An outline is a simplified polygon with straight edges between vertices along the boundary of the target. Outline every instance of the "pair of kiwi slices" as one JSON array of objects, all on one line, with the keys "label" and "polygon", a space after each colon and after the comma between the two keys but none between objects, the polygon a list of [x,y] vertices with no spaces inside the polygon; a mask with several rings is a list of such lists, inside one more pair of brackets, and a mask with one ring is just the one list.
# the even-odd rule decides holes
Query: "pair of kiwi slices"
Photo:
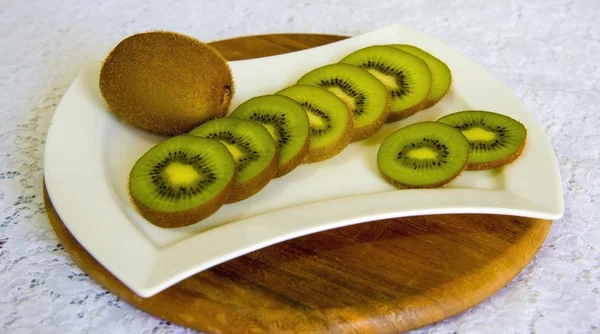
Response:
[{"label": "pair of kiwi slices", "polygon": [[303,163],[312,163],[328,159],[338,154],[351,142],[354,126],[353,116],[350,110],[344,102],[334,94],[317,86],[299,83],[283,89],[271,95],[264,95],[252,98],[242,103],[228,117],[249,120],[260,124],[265,127],[275,140],[279,153],[279,167],[275,177],[280,177],[289,173]]},{"label": "pair of kiwi slices", "polygon": [[390,134],[380,146],[377,157],[377,164],[384,178],[391,183],[401,188],[433,188],[442,186],[450,182],[460,175],[463,170],[487,170],[507,165],[519,157],[525,146],[527,131],[523,124],[512,118],[495,112],[476,110],[468,110],[450,114],[435,121],[419,122],[404,127]]},{"label": "pair of kiwi slices", "polygon": [[303,163],[312,163],[328,159],[340,153],[351,141],[354,128],[353,116],[345,103],[334,94],[317,86],[302,84],[296,84],[281,90],[271,95],[265,95],[252,98],[242,103],[228,117],[249,120],[260,124],[267,129],[275,141],[279,152],[279,167],[275,177],[280,177],[289,173]]},{"label": "pair of kiwi slices", "polygon": [[288,158],[288,147],[280,151],[273,135],[261,124],[244,118],[226,117],[211,120],[195,128],[187,134],[170,138],[149,150],[135,163],[130,174],[129,185],[130,193],[142,216],[155,225],[167,228],[186,226],[197,222],[215,213],[222,205],[237,202],[250,197],[266,186],[277,174],[280,169],[281,157]]},{"label": "pair of kiwi slices", "polygon": [[429,53],[415,46],[404,44],[392,44],[390,45],[375,45],[359,49],[342,58],[339,63],[326,65],[311,71],[301,77],[298,83],[303,84],[317,85],[332,92],[346,103],[354,114],[354,130],[352,141],[359,141],[369,137],[380,129],[384,124],[402,120],[421,110],[431,107],[441,100],[449,90],[452,79],[451,72],[446,64]]}]

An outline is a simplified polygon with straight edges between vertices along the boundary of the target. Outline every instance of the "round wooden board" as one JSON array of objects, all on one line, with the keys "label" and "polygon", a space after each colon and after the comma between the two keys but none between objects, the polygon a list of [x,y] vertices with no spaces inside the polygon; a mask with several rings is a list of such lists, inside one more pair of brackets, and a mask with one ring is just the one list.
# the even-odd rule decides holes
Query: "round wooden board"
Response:
[{"label": "round wooden board", "polygon": [[[98,283],[135,307],[177,324],[202,331],[218,333],[319,333],[326,332],[395,333],[428,325],[460,313],[495,293],[513,279],[529,262],[542,244],[551,227],[552,221],[493,215],[445,215],[412,217],[364,223],[314,234],[280,243],[227,262],[195,275],[150,298],[144,299],[133,293],[97,262],[72,236],[55,211],[44,186],[45,203],[50,223],[73,260]],[[304,49],[344,39],[340,36],[296,34],[282,34],[245,37],[211,43],[229,59],[236,60],[273,55]]]}]

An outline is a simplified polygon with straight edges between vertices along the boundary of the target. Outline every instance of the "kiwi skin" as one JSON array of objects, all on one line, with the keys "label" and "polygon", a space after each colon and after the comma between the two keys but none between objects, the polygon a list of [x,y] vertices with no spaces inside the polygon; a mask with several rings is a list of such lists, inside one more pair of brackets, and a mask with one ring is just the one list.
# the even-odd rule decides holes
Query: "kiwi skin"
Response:
[{"label": "kiwi skin", "polygon": [[441,187],[446,184],[449,183],[455,179],[465,170],[467,165],[466,160],[463,167],[463,168],[458,171],[448,179],[438,182],[439,183],[418,186],[405,184],[394,179],[388,176],[380,170],[382,176],[386,181],[395,186],[399,188],[406,189],[426,189],[437,188]]},{"label": "kiwi skin", "polygon": [[225,116],[235,91],[232,74],[226,59],[213,47],[187,35],[165,31],[153,31],[132,35],[119,42],[103,62],[99,79],[99,86],[102,96],[110,111],[123,120],[134,126],[157,134],[171,136],[184,134],[208,120]]},{"label": "kiwi skin", "polygon": [[401,112],[397,112],[389,113],[389,115],[386,120],[386,123],[391,123],[399,121],[411,116],[415,114],[420,111],[425,109],[428,101],[429,101],[429,94],[428,94],[423,101],[420,102],[412,107],[405,109]]},{"label": "kiwi skin", "polygon": [[264,170],[249,180],[241,184],[236,184],[230,195],[224,203],[229,204],[241,201],[254,195],[264,188],[275,176],[277,173],[279,165],[279,152],[277,151],[273,158]]},{"label": "kiwi skin", "polygon": [[198,222],[214,214],[225,202],[231,193],[235,184],[235,177],[231,181],[221,193],[203,205],[192,209],[176,212],[161,212],[153,210],[145,206],[133,198],[133,201],[141,215],[152,224],[164,228],[175,228],[187,226]]},{"label": "kiwi skin", "polygon": [[305,144],[297,155],[292,159],[283,165],[279,166],[276,174],[274,178],[279,178],[291,172],[297,167],[304,162],[304,161],[308,156],[310,145],[310,135]]},{"label": "kiwi skin", "polygon": [[354,128],[351,141],[352,143],[364,140],[370,137],[379,131],[385,124],[389,122],[390,115],[391,115],[390,111],[391,101],[391,95],[388,89],[386,87],[387,93],[387,99],[385,109],[377,120],[371,124],[358,129]]},{"label": "kiwi skin", "polygon": [[466,168],[466,170],[471,171],[487,170],[496,168],[504,166],[516,160],[520,156],[526,145],[527,137],[526,137],[521,146],[512,154],[501,159],[495,161],[480,163],[469,163]]},{"label": "kiwi skin", "polygon": [[450,89],[448,89],[443,95],[436,99],[430,99],[428,100],[426,105],[425,105],[424,109],[427,109],[432,107],[435,105],[445,97],[449,94]]}]

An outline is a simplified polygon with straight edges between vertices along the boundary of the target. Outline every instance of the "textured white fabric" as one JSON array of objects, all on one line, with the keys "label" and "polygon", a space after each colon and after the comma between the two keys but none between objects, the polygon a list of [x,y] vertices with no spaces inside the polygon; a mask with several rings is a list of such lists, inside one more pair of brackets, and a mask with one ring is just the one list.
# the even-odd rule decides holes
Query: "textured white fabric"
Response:
[{"label": "textured white fabric", "polygon": [[542,125],[557,154],[564,186],[566,209],[564,218],[556,222],[545,244],[535,259],[512,283],[485,302],[458,316],[417,331],[436,333],[568,333],[596,333],[600,324],[600,93],[600,3],[596,0],[541,0],[433,1],[406,0],[368,1],[247,0],[228,3],[213,1],[65,1],[0,1],[0,333],[182,333],[190,331],[163,321],[133,308],[91,281],[71,260],[48,224],[41,195],[42,161],[46,131],[56,106],[70,83],[89,61],[100,59],[119,41],[130,34],[151,29],[175,30],[208,41],[244,35],[285,32],[311,32],[355,35],[399,22],[427,32],[459,49],[491,71],[524,101]]}]

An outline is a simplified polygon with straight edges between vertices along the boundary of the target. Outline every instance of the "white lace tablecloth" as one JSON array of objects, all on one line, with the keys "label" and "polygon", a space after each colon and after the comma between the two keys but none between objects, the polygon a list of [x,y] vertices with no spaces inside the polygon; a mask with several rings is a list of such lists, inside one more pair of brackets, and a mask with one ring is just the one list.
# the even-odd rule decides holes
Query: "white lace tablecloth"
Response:
[{"label": "white lace tablecloth", "polygon": [[285,32],[307,32],[356,35],[399,22],[427,32],[457,48],[498,76],[529,107],[548,135],[557,155],[563,181],[566,210],[564,218],[556,221],[543,247],[535,259],[512,283],[484,302],[463,314],[418,331],[436,333],[599,333],[600,322],[600,2],[596,0],[540,0],[434,1],[407,0],[367,1],[247,0],[231,3],[212,1],[88,1],[0,0],[0,333],[177,333],[192,332],[135,309],[96,284],[75,265],[57,239],[46,218],[42,195],[42,158],[46,131],[57,104],[76,75],[89,61],[101,59],[120,40],[133,33],[154,29],[175,30],[208,41],[244,35]]}]

